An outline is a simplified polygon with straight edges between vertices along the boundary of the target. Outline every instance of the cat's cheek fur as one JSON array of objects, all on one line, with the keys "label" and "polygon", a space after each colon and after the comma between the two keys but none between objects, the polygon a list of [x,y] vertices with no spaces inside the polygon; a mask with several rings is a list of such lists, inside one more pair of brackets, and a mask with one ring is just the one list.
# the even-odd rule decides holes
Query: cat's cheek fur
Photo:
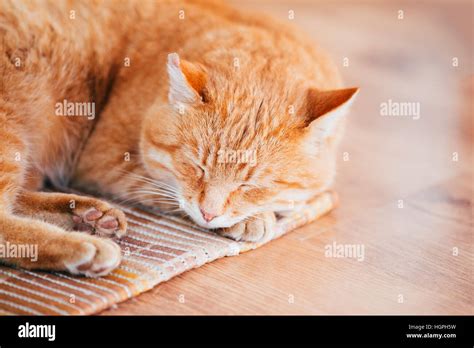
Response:
[{"label": "cat's cheek fur", "polygon": [[168,170],[172,172],[174,169],[171,155],[167,152],[151,148],[145,155],[149,158],[147,160],[155,162],[155,164],[159,164]]},{"label": "cat's cheek fur", "polygon": [[157,181],[162,182],[177,189],[180,189],[179,181],[176,175],[177,172],[175,168],[173,163],[173,159],[172,155],[168,152],[160,149],[155,148],[151,145],[146,145],[147,150],[143,150],[142,161],[144,166],[150,177]]}]

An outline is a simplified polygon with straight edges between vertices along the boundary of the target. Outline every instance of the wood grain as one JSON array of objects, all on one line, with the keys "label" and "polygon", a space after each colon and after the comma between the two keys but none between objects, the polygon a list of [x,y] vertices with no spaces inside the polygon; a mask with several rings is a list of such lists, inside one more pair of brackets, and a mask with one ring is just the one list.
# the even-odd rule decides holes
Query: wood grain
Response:
[{"label": "wood grain", "polygon": [[[134,314],[473,314],[473,239],[472,216],[473,179],[472,44],[472,4],[468,1],[425,2],[373,1],[260,2],[240,0],[233,2],[243,8],[255,9],[287,20],[290,9],[295,11],[294,23],[304,29],[333,54],[334,59],[339,62],[347,84],[361,86],[361,92],[352,112],[346,138],[340,150],[339,173],[336,186],[341,198],[340,207],[331,214],[257,250],[235,257],[222,259],[174,278],[152,290],[103,313],[107,315]],[[417,120],[407,117],[388,117],[379,115],[380,103],[388,100],[420,102],[421,117]],[[325,247],[334,243],[364,245],[364,260],[325,257]],[[399,9],[404,11],[404,20],[397,19]],[[452,66],[453,57],[458,57],[459,66]],[[349,58],[349,66],[343,67],[344,57]],[[458,161],[453,160],[453,153],[457,153]]]}]

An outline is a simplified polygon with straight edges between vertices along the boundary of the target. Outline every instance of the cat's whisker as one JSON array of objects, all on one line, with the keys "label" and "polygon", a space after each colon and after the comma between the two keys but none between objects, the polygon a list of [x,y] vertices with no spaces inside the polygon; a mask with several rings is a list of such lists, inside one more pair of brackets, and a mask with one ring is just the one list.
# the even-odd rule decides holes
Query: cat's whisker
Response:
[{"label": "cat's whisker", "polygon": [[165,197],[174,199],[178,199],[178,197],[174,195],[167,193],[155,190],[138,190],[136,191],[130,191],[130,194],[147,194]]},{"label": "cat's whisker", "polygon": [[122,172],[128,176],[133,178],[134,180],[139,181],[145,182],[156,187],[170,191],[176,193],[177,191],[178,190],[174,187],[170,185],[160,181],[153,180],[153,179],[136,173],[121,169],[117,169]]},{"label": "cat's whisker", "polygon": [[128,199],[132,199],[143,196],[153,196],[176,200],[176,197],[167,194],[163,194],[159,192],[150,191],[142,190],[131,190],[127,191],[126,191],[119,193],[117,193],[114,198],[117,199],[123,198]]},{"label": "cat's whisker", "polygon": [[190,219],[194,224],[194,222],[190,215],[184,211],[182,211],[181,217],[186,217],[190,218]]},{"label": "cat's whisker", "polygon": [[159,183],[158,181],[152,182],[154,181],[147,180],[143,178],[134,178],[136,181],[145,183],[152,186],[152,187],[164,190],[175,193],[177,192],[177,190],[168,185],[164,185],[163,183]]},{"label": "cat's whisker", "polygon": [[146,205],[151,203],[156,204],[160,204],[164,205],[173,206],[177,207],[178,205],[173,203],[173,202],[158,201],[150,199],[145,199],[137,201],[138,204],[141,204]]},{"label": "cat's whisker", "polygon": [[175,200],[170,199],[166,199],[155,197],[142,197],[144,198],[139,198],[136,200],[142,201],[146,200],[153,201],[151,200],[158,202],[167,202],[174,203],[176,205],[180,204]]},{"label": "cat's whisker", "polygon": [[168,212],[170,213],[182,215],[187,215],[187,213],[180,208],[176,208],[176,209],[169,210]]},{"label": "cat's whisker", "polygon": [[159,195],[136,195],[127,198],[121,201],[124,202],[131,201],[136,202],[140,202],[145,200],[149,200],[149,201],[153,200],[157,202],[167,202],[172,203],[176,205],[180,204],[179,203],[176,199],[172,198],[163,197]]},{"label": "cat's whisker", "polygon": [[145,193],[147,193],[159,195],[166,196],[174,198],[177,198],[177,193],[164,190],[160,188],[148,187],[141,187],[133,189],[128,189],[121,194]]},{"label": "cat's whisker", "polygon": [[161,182],[153,180],[152,178],[145,176],[141,175],[137,173],[125,170],[121,170],[123,173],[133,177],[147,181],[154,184],[157,183],[161,183]]},{"label": "cat's whisker", "polygon": [[120,195],[116,195],[112,200],[119,204],[123,204],[131,202],[138,200],[139,197],[140,199],[140,195],[136,194],[129,194],[128,192],[126,193],[121,193]]},{"label": "cat's whisker", "polygon": [[177,190],[177,189],[171,185],[168,184],[160,181],[155,181],[151,179],[147,181],[161,188],[171,190],[169,191],[176,192]]},{"label": "cat's whisker", "polygon": [[120,203],[123,204],[127,202],[142,202],[146,200],[150,201],[152,200],[155,202],[162,202],[168,204],[170,204],[179,205],[179,201],[174,197],[164,197],[158,194],[154,195],[154,194],[143,195],[136,193],[131,197],[129,197],[121,201]]}]

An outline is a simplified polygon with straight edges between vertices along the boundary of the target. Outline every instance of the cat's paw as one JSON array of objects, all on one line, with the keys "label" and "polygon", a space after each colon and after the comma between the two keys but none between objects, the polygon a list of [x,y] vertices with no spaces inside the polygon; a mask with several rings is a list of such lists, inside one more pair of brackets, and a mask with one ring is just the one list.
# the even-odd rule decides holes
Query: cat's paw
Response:
[{"label": "cat's paw", "polygon": [[124,235],[126,231],[127,225],[125,214],[118,209],[112,208],[108,203],[95,199],[93,205],[80,205],[73,209],[73,214],[72,218],[75,225],[75,229],[81,231],[92,233],[104,237],[120,237]]},{"label": "cat's paw", "polygon": [[89,237],[80,242],[71,255],[69,260],[64,263],[67,270],[71,273],[77,275],[84,275],[90,277],[98,277],[106,275],[116,268],[120,264],[121,258],[121,251],[119,246],[113,241],[105,239],[101,239],[91,236],[82,236],[85,237]]},{"label": "cat's paw", "polygon": [[221,229],[219,232],[222,236],[233,239],[237,241],[256,242],[265,242],[271,240],[275,234],[275,230],[276,218],[274,212],[266,212],[253,217],[246,221],[237,224],[228,228]]}]

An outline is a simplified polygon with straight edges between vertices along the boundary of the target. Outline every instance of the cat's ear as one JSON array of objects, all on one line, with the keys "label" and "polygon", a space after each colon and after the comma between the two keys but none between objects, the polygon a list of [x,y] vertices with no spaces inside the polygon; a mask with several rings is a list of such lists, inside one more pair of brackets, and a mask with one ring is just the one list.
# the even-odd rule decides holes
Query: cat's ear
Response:
[{"label": "cat's ear", "polygon": [[175,106],[182,104],[187,105],[206,102],[205,98],[206,94],[205,88],[207,75],[202,67],[187,61],[181,59],[177,53],[172,53],[168,55],[167,67],[169,78],[169,92],[168,97],[171,104]]},{"label": "cat's ear", "polygon": [[345,89],[322,91],[315,89],[308,89],[305,121],[305,126],[309,128],[311,132],[323,137],[329,136],[333,134],[335,127],[339,122],[340,118],[344,116],[347,112],[359,90],[358,88],[349,88]]}]

